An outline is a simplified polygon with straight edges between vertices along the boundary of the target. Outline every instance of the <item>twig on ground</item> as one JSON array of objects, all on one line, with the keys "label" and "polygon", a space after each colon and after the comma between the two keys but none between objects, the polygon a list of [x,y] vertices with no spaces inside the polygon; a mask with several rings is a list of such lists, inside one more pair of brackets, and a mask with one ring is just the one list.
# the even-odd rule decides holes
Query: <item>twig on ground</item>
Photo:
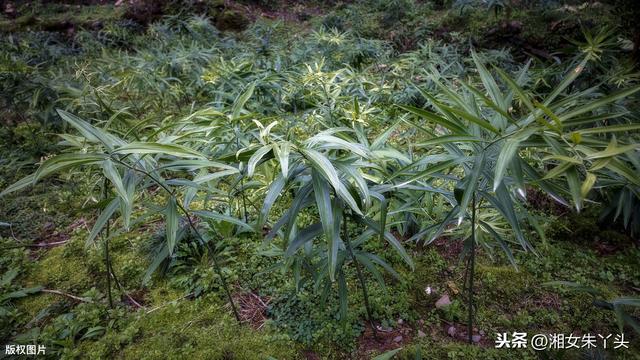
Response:
[{"label": "twig on ground", "polygon": [[71,298],[72,299],[83,302],[91,303],[95,302],[92,300],[87,298],[83,298],[78,296],[63,292],[58,290],[48,289],[42,289],[41,292],[53,294],[55,294]]}]

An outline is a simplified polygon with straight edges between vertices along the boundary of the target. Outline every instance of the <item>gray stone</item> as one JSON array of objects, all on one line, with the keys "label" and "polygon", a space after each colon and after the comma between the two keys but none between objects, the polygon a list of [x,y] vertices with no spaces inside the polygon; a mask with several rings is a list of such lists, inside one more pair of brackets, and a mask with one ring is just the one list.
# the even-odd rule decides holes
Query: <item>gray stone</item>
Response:
[{"label": "gray stone", "polygon": [[454,326],[450,326],[447,331],[448,334],[452,337],[454,337],[457,332],[457,330]]},{"label": "gray stone", "polygon": [[435,307],[438,308],[443,308],[450,305],[451,303],[451,301],[448,295],[444,295],[435,303]]}]

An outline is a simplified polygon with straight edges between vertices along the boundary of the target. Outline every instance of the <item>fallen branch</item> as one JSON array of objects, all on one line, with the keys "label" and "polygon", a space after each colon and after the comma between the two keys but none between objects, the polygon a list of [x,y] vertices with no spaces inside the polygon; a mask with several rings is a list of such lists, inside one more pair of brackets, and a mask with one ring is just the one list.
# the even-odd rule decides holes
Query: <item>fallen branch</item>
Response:
[{"label": "fallen branch", "polygon": [[44,243],[28,244],[24,244],[9,246],[0,248],[0,250],[6,250],[19,248],[32,247],[48,247],[53,246],[62,245],[68,242],[69,242],[69,240],[66,240],[62,241],[48,243]]},{"label": "fallen branch", "polygon": [[42,289],[41,292],[59,295],[63,296],[79,301],[89,303],[93,303],[94,301],[90,299],[86,298],[79,297],[74,295],[57,290],[49,289]]},{"label": "fallen branch", "polygon": [[144,308],[144,306],[137,302],[130,294],[123,290],[122,290],[124,294],[136,307],[140,309],[140,308]]}]

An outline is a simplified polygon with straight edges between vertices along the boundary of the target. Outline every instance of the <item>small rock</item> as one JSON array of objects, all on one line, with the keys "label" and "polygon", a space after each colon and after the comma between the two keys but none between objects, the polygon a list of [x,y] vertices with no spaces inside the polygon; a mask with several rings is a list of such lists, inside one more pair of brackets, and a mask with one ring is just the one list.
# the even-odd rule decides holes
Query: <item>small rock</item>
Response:
[{"label": "small rock", "polygon": [[401,342],[403,339],[403,337],[402,336],[398,336],[394,338],[393,341],[397,343]]},{"label": "small rock", "polygon": [[426,335],[423,331],[419,330],[418,329],[417,336],[419,338],[421,338],[426,336]]},{"label": "small rock", "polygon": [[448,335],[451,335],[449,336],[454,337],[457,332],[457,330],[454,326],[450,326],[447,331]]},{"label": "small rock", "polygon": [[473,335],[472,337],[472,341],[475,343],[479,343],[481,339],[481,336],[479,335]]},{"label": "small rock", "polygon": [[398,319],[398,324],[401,325],[404,323],[403,319]]},{"label": "small rock", "polygon": [[442,308],[447,306],[451,304],[451,301],[448,295],[444,295],[435,303],[435,307],[438,308]]},{"label": "small rock", "polygon": [[431,295],[432,293],[432,288],[429,286],[428,285],[425,289],[425,293],[428,295]]}]

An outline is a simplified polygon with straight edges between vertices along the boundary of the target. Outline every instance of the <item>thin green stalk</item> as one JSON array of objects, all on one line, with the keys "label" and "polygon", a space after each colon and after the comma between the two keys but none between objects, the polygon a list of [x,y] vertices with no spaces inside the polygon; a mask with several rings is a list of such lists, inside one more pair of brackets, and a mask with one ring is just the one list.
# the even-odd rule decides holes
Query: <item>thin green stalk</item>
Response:
[{"label": "thin green stalk", "polygon": [[241,193],[243,204],[243,213],[244,221],[247,222],[248,222],[247,210],[247,205],[245,193],[244,184],[244,174],[242,174],[241,183]]},{"label": "thin green stalk", "polygon": [[132,303],[133,304],[139,308],[143,308],[143,306],[134,299],[126,290],[121,283],[116,275],[114,269],[113,271],[113,267],[110,268],[110,273],[113,278],[114,281],[119,290],[123,293],[123,295],[127,297]]},{"label": "thin green stalk", "polygon": [[108,221],[106,227],[107,227],[106,234],[104,241],[104,245],[105,261],[107,269],[106,270],[107,286],[107,290],[109,305],[110,309],[114,307],[113,303],[111,281],[111,261],[109,251],[109,229],[108,231],[109,225]]},{"label": "thin green stalk", "polygon": [[[241,189],[241,196],[243,204],[243,217],[245,222],[248,222],[247,210],[247,206],[245,193],[244,182],[244,173],[247,169],[243,169],[243,172],[239,175],[241,175],[240,181]],[[237,131],[236,134],[236,146],[239,150],[239,137]]]},{"label": "thin green stalk", "polygon": [[473,308],[474,304],[473,293],[474,282],[475,262],[475,243],[476,239],[475,236],[476,214],[476,197],[474,192],[472,199],[471,239],[470,260],[468,269],[469,273],[468,304],[468,340],[469,344],[473,344],[473,321],[474,313]]},{"label": "thin green stalk", "polygon": [[367,313],[368,320],[372,329],[376,341],[378,338],[377,330],[373,321],[372,313],[369,301],[367,289],[365,281],[361,270],[360,265],[356,259],[351,247],[350,240],[348,234],[347,220],[347,216],[346,211],[343,215],[343,225],[344,241],[348,252],[351,258],[355,265],[357,276],[359,280],[362,290],[365,306]]},{"label": "thin green stalk", "polygon": [[[111,261],[109,251],[110,222],[111,221],[107,220],[104,233],[104,251],[106,271],[107,289],[108,300],[110,309],[113,309],[113,301],[111,285]],[[103,182],[103,199],[106,199],[108,195],[107,192],[107,179],[108,178],[104,177]]]},{"label": "thin green stalk", "polygon": [[208,247],[209,251],[212,255],[213,265],[214,263],[214,268],[221,280],[222,284],[235,317],[239,324],[241,321],[240,317],[234,302],[229,288],[226,280],[223,273],[220,265],[215,255],[214,250],[211,245],[207,242],[205,242],[202,236],[195,226],[192,220],[186,211],[182,206],[178,207],[184,212],[186,217],[191,228],[197,236],[200,242]]},{"label": "thin green stalk", "polygon": [[384,198],[381,202],[381,208],[380,229],[380,243],[383,244],[385,243],[385,233],[387,216],[388,208],[388,202],[386,198]]},{"label": "thin green stalk", "polygon": [[[236,319],[240,324],[241,320],[234,302],[228,285],[221,268],[215,256],[213,256],[213,261],[214,269],[220,278],[229,303]],[[154,177],[154,176],[145,170],[130,165],[112,156],[111,159],[130,169],[141,173],[153,181],[171,196],[174,196],[173,192],[162,182]],[[213,250],[210,245],[204,239],[193,222],[189,214],[188,210],[183,207],[180,201],[175,201],[178,208],[184,215],[187,219],[190,227],[197,236],[200,243],[208,246],[210,252],[213,254]]]}]

